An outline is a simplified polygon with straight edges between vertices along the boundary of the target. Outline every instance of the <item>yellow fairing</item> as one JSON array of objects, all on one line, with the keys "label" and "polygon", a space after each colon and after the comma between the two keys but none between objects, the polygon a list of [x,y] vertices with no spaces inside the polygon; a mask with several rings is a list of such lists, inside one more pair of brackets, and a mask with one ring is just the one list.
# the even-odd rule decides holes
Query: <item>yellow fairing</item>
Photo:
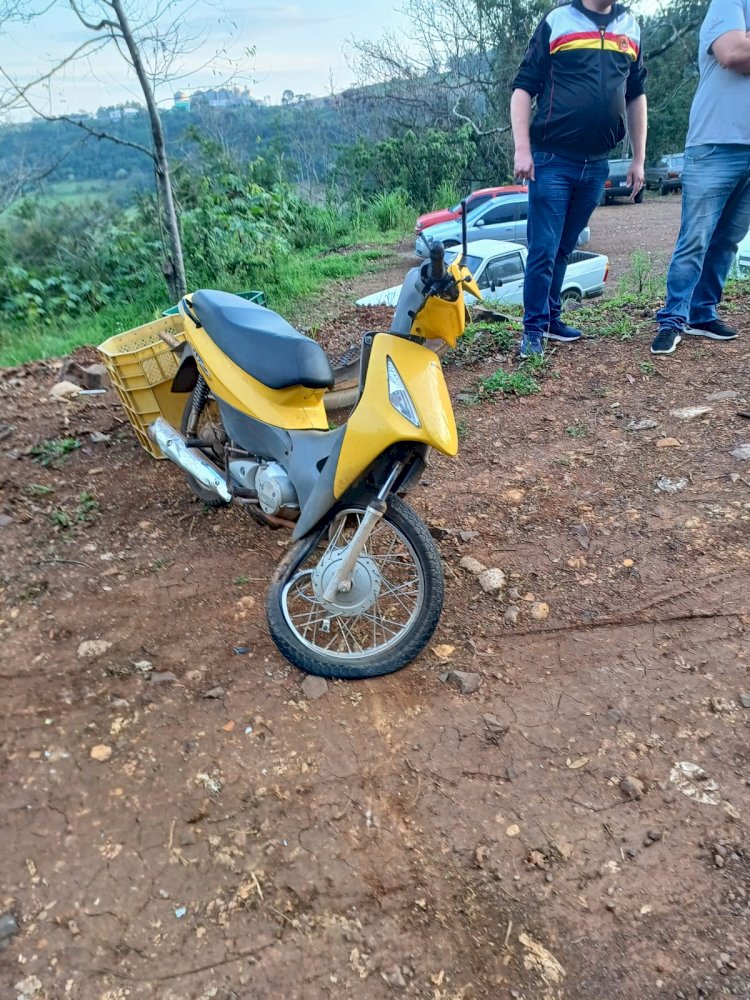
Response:
[{"label": "yellow fairing", "polygon": [[464,333],[466,312],[462,291],[466,290],[478,299],[482,298],[480,291],[468,269],[454,262],[445,269],[452,274],[460,290],[456,301],[451,302],[434,295],[429,296],[422,307],[415,316],[411,331],[412,335],[426,339],[442,339],[452,347],[456,347],[457,339]]},{"label": "yellow fairing", "polygon": [[[363,395],[347,424],[334,482],[334,495],[338,498],[389,446],[402,441],[412,441],[425,444],[451,456],[458,452],[457,431],[451,403],[439,359],[431,350],[419,344],[388,334],[380,333],[374,339]],[[386,367],[388,357],[392,361],[408,391],[418,415],[421,426],[417,427],[399,413],[390,402]]]},{"label": "yellow fairing", "polygon": [[197,328],[186,315],[185,320],[185,331],[187,339],[193,348],[198,366],[210,389],[235,409],[265,423],[290,430],[309,429],[328,430],[328,422],[323,401],[325,389],[310,389],[297,386],[279,390],[270,389],[246,373],[220,350],[202,328]]}]

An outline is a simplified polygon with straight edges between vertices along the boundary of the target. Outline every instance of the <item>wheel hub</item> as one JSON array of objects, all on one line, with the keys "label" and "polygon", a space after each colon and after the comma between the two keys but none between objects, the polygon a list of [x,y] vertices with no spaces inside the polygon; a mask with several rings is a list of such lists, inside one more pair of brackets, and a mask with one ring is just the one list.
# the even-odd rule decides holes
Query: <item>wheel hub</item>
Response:
[{"label": "wheel hub", "polygon": [[312,573],[312,583],[316,598],[324,608],[332,614],[350,617],[360,615],[372,606],[380,593],[381,583],[381,576],[376,563],[371,557],[363,554],[357,559],[351,579],[349,589],[338,591],[333,601],[326,601],[324,597],[327,587],[337,571],[343,559],[345,552],[345,548],[338,548],[323,556]]}]

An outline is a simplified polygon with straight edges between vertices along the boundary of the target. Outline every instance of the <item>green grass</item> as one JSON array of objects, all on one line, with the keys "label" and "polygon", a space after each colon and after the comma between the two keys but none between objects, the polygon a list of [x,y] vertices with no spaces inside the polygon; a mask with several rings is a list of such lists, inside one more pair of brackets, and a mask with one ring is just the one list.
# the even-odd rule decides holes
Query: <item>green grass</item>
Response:
[{"label": "green grass", "polygon": [[481,395],[485,397],[492,397],[502,394],[520,397],[530,395],[539,391],[540,387],[536,378],[531,372],[522,368],[514,372],[508,372],[500,367],[491,375],[481,380],[479,384]]},{"label": "green grass", "polygon": [[517,338],[517,331],[505,324],[488,322],[484,323],[469,323],[463,335],[458,341],[456,347],[446,354],[446,362],[460,366],[475,363],[497,353],[506,353],[512,350]]},{"label": "green grass", "polygon": [[77,439],[68,437],[68,438],[47,439],[31,449],[31,453],[35,461],[41,466],[59,468],[71,452],[81,447],[81,442]]},{"label": "green grass", "polygon": [[570,437],[577,438],[583,438],[587,437],[589,433],[589,426],[583,422],[578,422],[567,427],[565,431]]}]

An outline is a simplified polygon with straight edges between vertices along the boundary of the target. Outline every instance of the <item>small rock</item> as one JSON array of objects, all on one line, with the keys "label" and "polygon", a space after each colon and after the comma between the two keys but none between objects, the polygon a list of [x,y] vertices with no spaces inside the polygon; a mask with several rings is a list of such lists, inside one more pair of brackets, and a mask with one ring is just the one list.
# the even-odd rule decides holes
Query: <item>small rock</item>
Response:
[{"label": "small rock", "polygon": [[510,728],[509,724],[503,722],[494,715],[490,713],[483,715],[483,720],[490,734],[495,737],[506,735]]},{"label": "small rock", "polygon": [[549,605],[545,602],[536,601],[532,605],[530,611],[532,618],[538,621],[544,620],[548,618],[550,611]]},{"label": "small rock", "polygon": [[480,532],[474,531],[461,530],[459,533],[459,538],[464,542],[469,542],[478,537]]},{"label": "small rock", "polygon": [[682,491],[688,484],[686,479],[682,478],[677,480],[673,480],[665,476],[661,476],[656,483],[656,488],[662,492],[675,493]]},{"label": "small rock", "polygon": [[105,654],[112,646],[111,642],[99,639],[97,640],[88,640],[81,642],[78,648],[78,657],[84,659],[95,659]]},{"label": "small rock", "polygon": [[750,709],[750,693],[739,693],[738,700],[741,706],[746,709]]},{"label": "small rock", "polygon": [[663,839],[663,835],[662,831],[652,830],[647,831],[647,835],[650,840],[654,842],[658,842]]},{"label": "small rock", "polygon": [[8,526],[13,523],[13,517],[12,517],[3,513],[0,517],[0,528]]},{"label": "small rock", "polygon": [[154,672],[150,674],[149,681],[152,684],[162,684],[176,682],[178,679],[176,675],[172,672],[164,671],[166,672]]},{"label": "small rock", "polygon": [[625,426],[627,431],[641,431],[655,428],[659,425],[656,420],[645,418],[638,421],[634,421]]},{"label": "small rock", "polygon": [[619,724],[622,720],[623,716],[621,711],[616,708],[612,708],[608,710],[607,715],[608,720],[614,724]]},{"label": "small rock", "polygon": [[8,912],[0,915],[0,940],[6,940],[18,934],[19,932],[19,926],[13,914]]},{"label": "small rock", "polygon": [[657,440],[656,447],[660,448],[681,447],[681,442],[677,439],[673,437],[666,437]]},{"label": "small rock", "polygon": [[93,747],[90,752],[91,759],[100,762],[105,762],[111,758],[112,754],[112,747],[104,744],[100,744]]},{"label": "small rock", "polygon": [[479,584],[486,593],[491,593],[499,591],[505,586],[506,578],[504,572],[497,568],[489,568],[479,574]]},{"label": "small rock", "polygon": [[407,985],[401,969],[398,965],[394,965],[389,970],[381,972],[381,976],[388,986],[394,989],[405,990]]},{"label": "small rock", "polygon": [[35,975],[31,975],[26,978],[16,983],[14,987],[18,995],[14,1000],[31,1000],[39,995],[43,988],[42,981]]},{"label": "small rock", "polygon": [[507,765],[505,769],[505,773],[506,779],[510,782],[516,781],[519,776],[519,772],[511,765]]},{"label": "small rock", "polygon": [[513,587],[508,589],[508,598],[511,600],[521,600],[521,592],[517,587]]},{"label": "small rock", "polygon": [[735,484],[739,481],[741,477],[738,473],[733,472],[729,474],[729,478],[730,482],[734,485]]},{"label": "small rock", "polygon": [[520,613],[520,608],[513,606],[509,606],[505,611],[503,617],[506,624],[512,625],[516,625],[519,619]]},{"label": "small rock", "polygon": [[693,406],[674,409],[670,411],[670,415],[678,419],[685,420],[690,420],[699,418],[712,412],[712,408],[707,406]]},{"label": "small rock", "polygon": [[203,693],[203,698],[208,699],[218,699],[223,698],[226,692],[224,688],[220,686],[217,686]]},{"label": "small rock", "polygon": [[608,899],[605,904],[607,910],[613,913],[616,909],[616,902],[612,899]]},{"label": "small rock", "polygon": [[442,541],[450,536],[450,531],[442,527],[435,525],[429,525],[428,529],[432,537],[438,541]]},{"label": "small rock", "polygon": [[63,381],[55,384],[50,391],[50,396],[61,401],[68,401],[78,396],[82,391],[80,387],[69,381]]},{"label": "small rock", "polygon": [[741,460],[750,460],[750,443],[745,443],[732,450],[730,454],[734,457]]},{"label": "small rock", "polygon": [[489,855],[489,848],[485,845],[480,845],[475,849],[474,856],[474,863],[476,867],[480,868],[484,867]]},{"label": "small rock", "polygon": [[722,869],[725,865],[725,859],[719,854],[714,855],[714,863],[716,867]]},{"label": "small rock", "polygon": [[620,782],[619,786],[622,792],[629,798],[633,800],[638,800],[643,796],[645,789],[644,783],[637,778],[632,776],[625,776]]},{"label": "small rock", "polygon": [[709,706],[712,712],[716,714],[730,714],[736,707],[732,701],[721,697],[711,697],[709,700]]},{"label": "small rock", "polygon": [[717,402],[725,400],[734,400],[738,398],[739,394],[736,390],[724,390],[712,393],[705,396],[706,402]]},{"label": "small rock", "polygon": [[328,686],[327,682],[324,678],[312,675],[308,675],[301,684],[301,688],[306,698],[313,700],[317,700],[327,694],[328,690]]},{"label": "small rock", "polygon": [[480,674],[453,670],[444,675],[445,681],[452,684],[458,688],[461,694],[469,694],[473,693],[479,688],[482,679]]},{"label": "small rock", "polygon": [[484,572],[485,568],[483,564],[473,557],[469,556],[464,556],[460,561],[459,566],[464,569],[473,574],[478,575]]},{"label": "small rock", "polygon": [[90,433],[89,437],[92,443],[98,444],[101,443],[107,443],[111,441],[111,435],[98,431],[94,431]]},{"label": "small rock", "polygon": [[96,389],[104,387],[105,380],[107,376],[107,368],[102,364],[93,364],[85,367],[71,359],[67,359],[63,365],[59,374],[59,381],[66,381],[74,383],[84,389]]}]

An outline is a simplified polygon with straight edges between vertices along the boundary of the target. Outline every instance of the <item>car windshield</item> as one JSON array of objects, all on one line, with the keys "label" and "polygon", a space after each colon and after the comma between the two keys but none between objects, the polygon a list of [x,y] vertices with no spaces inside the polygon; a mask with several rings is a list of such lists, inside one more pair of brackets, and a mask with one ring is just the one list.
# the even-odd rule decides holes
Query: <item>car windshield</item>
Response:
[{"label": "car windshield", "polygon": [[[482,258],[474,256],[467,255],[464,261],[465,265],[473,275],[476,275],[482,264]],[[445,252],[445,262],[450,265],[461,257],[461,251],[451,250]]]}]

